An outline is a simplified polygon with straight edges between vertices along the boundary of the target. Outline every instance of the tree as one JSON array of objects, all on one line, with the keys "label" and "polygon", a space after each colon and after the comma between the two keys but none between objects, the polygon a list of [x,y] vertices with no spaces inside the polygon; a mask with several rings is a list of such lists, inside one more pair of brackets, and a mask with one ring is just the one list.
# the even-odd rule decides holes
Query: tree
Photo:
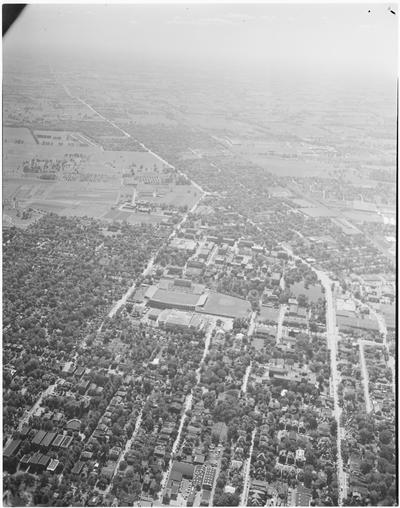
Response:
[{"label": "tree", "polygon": [[152,432],[154,428],[154,422],[152,418],[149,413],[149,415],[146,418],[143,424],[146,429],[148,432]]},{"label": "tree", "polygon": [[380,442],[385,445],[389,445],[390,442],[391,444],[392,438],[392,434],[389,430],[385,429],[380,432],[379,437]]},{"label": "tree", "polygon": [[313,474],[313,468],[310,466],[306,465],[304,469],[304,485],[308,488],[312,487],[311,486],[312,481],[313,477],[312,472]]},{"label": "tree", "polygon": [[362,461],[360,465],[360,469],[361,471],[364,475],[370,472],[372,468],[372,464],[368,462],[364,461]]},{"label": "tree", "polygon": [[366,445],[364,444],[370,443],[373,438],[373,434],[370,430],[365,427],[363,427],[359,432],[359,437],[361,444]]},{"label": "tree", "polygon": [[308,300],[307,296],[303,294],[299,294],[297,298],[298,304],[303,307],[308,305]]},{"label": "tree", "polygon": [[383,459],[384,458],[390,462],[393,460],[393,453],[394,453],[393,449],[389,446],[383,445],[380,450],[380,455]]},{"label": "tree", "polygon": [[384,474],[386,473],[389,474],[394,474],[395,472],[395,466],[385,459],[383,458],[378,458],[377,465],[377,467],[378,471]]},{"label": "tree", "polygon": [[239,494],[235,493],[234,494],[226,493],[222,493],[221,495],[217,496],[215,496],[214,501],[215,506],[238,506],[240,501],[240,499]]}]

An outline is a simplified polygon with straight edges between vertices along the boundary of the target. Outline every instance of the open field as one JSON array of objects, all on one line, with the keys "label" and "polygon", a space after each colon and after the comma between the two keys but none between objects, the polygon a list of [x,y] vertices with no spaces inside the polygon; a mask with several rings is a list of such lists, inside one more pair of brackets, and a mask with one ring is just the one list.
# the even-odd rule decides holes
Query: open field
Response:
[{"label": "open field", "polygon": [[23,208],[31,207],[66,215],[86,215],[96,217],[104,215],[115,201],[118,191],[118,182],[113,185],[108,183],[88,182],[66,182],[37,180],[39,179],[17,178],[9,179],[5,178],[3,182],[3,200],[15,198],[19,206]]},{"label": "open field", "polygon": [[195,308],[197,312],[233,318],[247,318],[251,311],[250,303],[246,300],[226,295],[220,293],[210,292],[210,293],[204,306]]},{"label": "open field", "polygon": [[52,186],[54,186],[54,182],[37,180],[38,179],[18,178],[3,178],[3,200],[15,198],[19,200],[24,200],[29,199],[32,195],[41,196],[45,195]]},{"label": "open field", "polygon": [[290,200],[299,207],[302,208],[312,208],[318,206],[316,205],[310,201],[303,199],[299,198],[295,198]]},{"label": "open field", "polygon": [[339,212],[336,211],[328,208],[322,207],[311,207],[309,208],[300,208],[300,212],[301,211],[306,215],[307,215],[311,217],[335,217],[339,215]]},{"label": "open field", "polygon": [[199,200],[199,191],[193,185],[176,185],[172,184],[168,185],[156,185],[138,184],[137,188],[138,194],[138,199],[159,205],[163,204],[177,206],[175,207],[186,206],[190,208]]},{"label": "open field", "polygon": [[35,145],[37,144],[31,132],[28,128],[20,127],[13,127],[3,126],[3,145],[10,144],[17,144],[18,147],[21,148],[21,145],[27,144],[28,145]]},{"label": "open field", "polygon": [[303,282],[299,282],[290,286],[290,290],[296,298],[301,294],[304,294],[308,298],[310,302],[317,302],[318,299],[324,297],[320,286],[315,285],[311,285],[307,288],[305,287]]},{"label": "open field", "polygon": [[334,171],[335,168],[331,165],[325,164],[322,162],[306,161],[293,158],[289,159],[280,158],[279,156],[273,157],[261,154],[251,154],[251,153],[246,156],[250,161],[264,168],[268,171],[282,177],[306,177],[327,175],[330,171]]},{"label": "open field", "polygon": [[279,310],[273,307],[263,306],[262,306],[260,310],[259,317],[260,322],[265,321],[277,323],[278,322],[279,314]]},{"label": "open field", "polygon": [[384,222],[383,217],[373,212],[368,212],[353,210],[346,210],[342,213],[346,218],[354,222],[363,222],[382,223]]},{"label": "open field", "polygon": [[137,224],[142,223],[151,224],[163,222],[161,221],[165,219],[165,216],[161,215],[152,214],[136,212],[132,212],[117,210],[110,210],[102,217],[110,220],[125,220],[131,224]]},{"label": "open field", "polygon": [[5,174],[22,174],[24,167],[24,162],[34,159],[45,160],[60,164],[67,162],[66,166],[60,171],[69,171],[72,165],[74,171],[81,173],[88,173],[106,175],[120,175],[132,169],[139,175],[148,171],[162,172],[166,165],[150,152],[142,151],[114,151],[110,150],[104,151],[102,147],[80,132],[35,130],[32,134],[29,129],[17,127],[5,127],[3,149],[3,168]]},{"label": "open field", "polygon": [[41,145],[50,146],[78,147],[97,146],[94,142],[82,134],[73,132],[65,131],[39,130],[34,130],[33,134],[37,143]]}]

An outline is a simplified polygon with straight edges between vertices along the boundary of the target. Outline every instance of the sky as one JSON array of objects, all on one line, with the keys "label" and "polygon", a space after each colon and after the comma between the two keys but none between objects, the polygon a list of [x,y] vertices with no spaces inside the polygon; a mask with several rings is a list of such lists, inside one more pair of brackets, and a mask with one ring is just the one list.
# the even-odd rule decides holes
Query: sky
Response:
[{"label": "sky", "polygon": [[109,58],[118,57],[205,67],[232,67],[245,71],[249,68],[263,70],[282,68],[299,72],[327,72],[342,76],[361,73],[368,75],[395,77],[397,73],[397,54],[398,14],[394,15],[388,10],[389,4],[273,4],[133,4],[117,5],[103,4],[70,5],[30,4],[6,36],[3,48],[4,56],[17,52],[30,57],[47,52],[90,59],[94,55]]}]

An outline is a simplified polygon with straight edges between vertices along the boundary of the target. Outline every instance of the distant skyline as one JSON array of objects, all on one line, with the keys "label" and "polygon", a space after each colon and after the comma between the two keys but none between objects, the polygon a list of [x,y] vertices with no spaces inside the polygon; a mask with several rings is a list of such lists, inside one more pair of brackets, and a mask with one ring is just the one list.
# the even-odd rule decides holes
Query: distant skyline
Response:
[{"label": "distant skyline", "polygon": [[271,70],[282,69],[305,74],[319,72],[342,76],[371,75],[394,78],[397,74],[397,18],[388,11],[388,4],[266,4],[124,4],[118,5],[94,4],[33,4],[28,6],[6,36],[3,45],[3,55],[18,53],[32,58],[49,53],[89,59],[93,56],[108,58],[128,58],[190,66],[249,69],[262,73]]}]

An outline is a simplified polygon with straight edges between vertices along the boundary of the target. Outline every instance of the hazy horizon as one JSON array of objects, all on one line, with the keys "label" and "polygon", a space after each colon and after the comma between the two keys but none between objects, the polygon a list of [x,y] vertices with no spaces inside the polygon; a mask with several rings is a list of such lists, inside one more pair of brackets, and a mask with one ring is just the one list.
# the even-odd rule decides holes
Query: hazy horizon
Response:
[{"label": "hazy horizon", "polygon": [[245,4],[113,5],[28,5],[18,20],[10,29],[3,42],[4,64],[20,55],[35,62],[40,60],[82,62],[140,62],[147,65],[164,65],[171,68],[178,67],[250,75],[286,74],[298,77],[326,76],[348,81],[362,77],[380,80],[395,80],[397,73],[397,19],[388,10],[386,5],[334,4]]}]

